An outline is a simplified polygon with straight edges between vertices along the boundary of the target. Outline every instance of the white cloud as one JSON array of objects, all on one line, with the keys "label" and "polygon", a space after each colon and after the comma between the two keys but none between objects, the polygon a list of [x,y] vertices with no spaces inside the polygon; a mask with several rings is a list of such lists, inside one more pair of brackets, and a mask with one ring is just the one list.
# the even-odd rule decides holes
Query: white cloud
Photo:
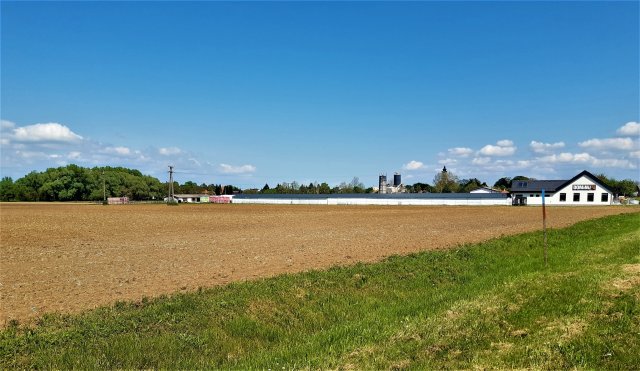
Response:
[{"label": "white cloud", "polygon": [[509,140],[501,140],[497,142],[497,145],[501,147],[512,147],[514,145],[513,141]]},{"label": "white cloud", "polygon": [[403,165],[403,169],[411,171],[412,170],[418,170],[424,168],[424,164],[422,162],[413,160],[408,163]]},{"label": "white cloud", "polygon": [[106,147],[105,150],[107,153],[118,154],[116,155],[127,156],[129,155],[133,152],[127,147],[120,146],[116,147]]},{"label": "white cloud", "polygon": [[463,157],[467,157],[473,153],[473,151],[471,148],[461,147],[454,147],[456,148],[452,148],[448,149],[449,154],[456,156]]},{"label": "white cloud", "polygon": [[81,152],[75,151],[73,151],[69,153],[67,157],[73,160],[80,159],[81,155]]},{"label": "white cloud", "polygon": [[640,159],[640,151],[634,151],[629,154],[631,158],[636,158]]},{"label": "white cloud", "polygon": [[455,165],[458,161],[457,159],[453,159],[448,158],[440,160],[439,159],[438,163],[444,165]]},{"label": "white cloud", "polygon": [[609,138],[605,139],[591,139],[577,144],[581,147],[596,150],[604,150],[608,149],[621,150],[629,150],[634,149],[634,141],[630,138]]},{"label": "white cloud", "polygon": [[158,150],[159,154],[167,156],[174,155],[176,155],[182,153],[182,152],[183,151],[176,147],[163,147]]},{"label": "white cloud", "polygon": [[593,157],[587,153],[571,154],[573,153],[564,152],[566,153],[554,154],[538,158],[538,160],[545,163],[584,163],[589,161],[593,159]]},{"label": "white cloud", "polygon": [[640,136],[640,123],[636,122],[628,122],[617,130],[617,134],[625,136]]},{"label": "white cloud", "polygon": [[74,133],[66,126],[58,123],[40,123],[38,124],[30,125],[13,129],[12,139],[22,142],[77,142],[83,139],[81,136]]},{"label": "white cloud", "polygon": [[555,164],[574,164],[587,165],[595,167],[605,167],[629,169],[633,169],[637,168],[637,164],[626,159],[618,159],[604,158],[606,159],[597,158],[587,153],[580,153],[576,154],[568,153],[560,153],[562,154],[545,156],[537,159],[540,163]]},{"label": "white cloud", "polygon": [[7,120],[0,120],[0,130],[12,129],[15,127],[15,123],[12,122]]},{"label": "white cloud", "polygon": [[633,169],[637,169],[637,162],[635,163],[625,159],[593,159],[592,164],[594,166],[608,168],[614,168]]},{"label": "white cloud", "polygon": [[565,142],[549,143],[538,142],[534,140],[530,142],[530,148],[536,153],[546,153],[551,151],[555,149],[564,148],[565,146]]},{"label": "white cloud", "polygon": [[482,148],[478,153],[484,156],[510,156],[514,154],[517,148],[516,148],[511,140],[501,140],[497,142],[497,145],[487,145]]},{"label": "white cloud", "polygon": [[488,157],[477,157],[472,160],[472,164],[477,165],[487,165],[490,161],[491,159]]},{"label": "white cloud", "polygon": [[256,171],[256,167],[252,165],[232,166],[233,165],[224,164],[220,164],[220,169],[223,173],[232,174],[243,174],[252,173]]}]

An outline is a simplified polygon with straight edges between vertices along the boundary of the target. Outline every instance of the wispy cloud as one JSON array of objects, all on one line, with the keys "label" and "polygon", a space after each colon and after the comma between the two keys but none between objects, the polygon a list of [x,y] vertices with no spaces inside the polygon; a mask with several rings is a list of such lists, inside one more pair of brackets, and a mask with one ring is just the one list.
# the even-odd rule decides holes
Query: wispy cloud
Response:
[{"label": "wispy cloud", "polygon": [[530,145],[529,145],[533,152],[538,153],[547,153],[556,149],[564,148],[566,143],[562,142],[550,143],[546,143],[540,142],[533,140],[532,142],[531,140]]},{"label": "wispy cloud", "polygon": [[219,167],[221,172],[227,174],[245,174],[252,173],[256,171],[256,167],[252,165],[247,165],[235,166],[227,164],[222,163]]},{"label": "wispy cloud", "polygon": [[634,149],[634,141],[630,138],[609,138],[605,139],[591,139],[578,143],[580,147],[589,149],[594,150],[630,150]]},{"label": "wispy cloud", "polygon": [[462,157],[466,157],[470,156],[474,152],[471,148],[463,147],[454,147],[456,148],[451,148],[447,150],[450,155]]},{"label": "wispy cloud", "polygon": [[177,155],[182,153],[182,151],[180,148],[174,147],[163,147],[158,149],[158,153],[162,155],[167,156]]},{"label": "wispy cloud", "polygon": [[122,156],[128,156],[132,154],[132,150],[130,148],[121,146],[116,146],[118,147],[107,147],[105,148],[105,152]]},{"label": "wispy cloud", "polygon": [[422,169],[424,168],[424,164],[422,162],[413,160],[408,163],[403,165],[402,168],[405,170],[412,171]]}]

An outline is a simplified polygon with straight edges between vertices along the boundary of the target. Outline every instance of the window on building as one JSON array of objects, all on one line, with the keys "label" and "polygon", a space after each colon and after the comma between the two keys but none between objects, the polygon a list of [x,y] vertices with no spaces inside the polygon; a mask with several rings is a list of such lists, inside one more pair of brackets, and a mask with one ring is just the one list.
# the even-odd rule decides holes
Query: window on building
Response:
[{"label": "window on building", "polygon": [[590,202],[594,202],[594,193],[588,193],[587,196],[587,201]]},{"label": "window on building", "polygon": [[608,202],[608,193],[602,193],[601,196],[601,202]]},{"label": "window on building", "polygon": [[559,200],[559,201],[564,202],[566,202],[566,193],[560,193]]},{"label": "window on building", "polygon": [[573,196],[573,202],[580,202],[580,193],[574,193]]}]

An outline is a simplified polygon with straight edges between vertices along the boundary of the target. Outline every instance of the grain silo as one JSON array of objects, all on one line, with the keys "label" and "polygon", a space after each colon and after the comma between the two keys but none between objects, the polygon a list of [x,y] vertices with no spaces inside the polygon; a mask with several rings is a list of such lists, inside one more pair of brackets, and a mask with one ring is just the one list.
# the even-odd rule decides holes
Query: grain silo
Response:
[{"label": "grain silo", "polygon": [[399,187],[401,184],[401,174],[399,173],[395,173],[394,176],[394,181],[393,186],[395,187]]},{"label": "grain silo", "polygon": [[380,194],[384,194],[387,193],[387,182],[386,175],[381,174],[379,177],[379,192]]}]

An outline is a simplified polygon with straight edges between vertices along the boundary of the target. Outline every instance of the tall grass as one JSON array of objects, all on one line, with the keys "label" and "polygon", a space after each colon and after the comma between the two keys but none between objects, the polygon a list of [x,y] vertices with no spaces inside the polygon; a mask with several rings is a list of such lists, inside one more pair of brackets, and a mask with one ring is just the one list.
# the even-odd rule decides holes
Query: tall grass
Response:
[{"label": "tall grass", "polygon": [[549,231],[549,267],[544,266],[541,233],[530,233],[452,249],[391,258],[376,264],[359,264],[235,284],[133,303],[120,303],[74,316],[46,315],[34,326],[13,325],[0,332],[0,368],[221,368],[244,369],[340,368],[468,368],[472,367],[595,368],[629,369],[640,366],[640,213],[635,213],[582,222],[565,229]]}]

